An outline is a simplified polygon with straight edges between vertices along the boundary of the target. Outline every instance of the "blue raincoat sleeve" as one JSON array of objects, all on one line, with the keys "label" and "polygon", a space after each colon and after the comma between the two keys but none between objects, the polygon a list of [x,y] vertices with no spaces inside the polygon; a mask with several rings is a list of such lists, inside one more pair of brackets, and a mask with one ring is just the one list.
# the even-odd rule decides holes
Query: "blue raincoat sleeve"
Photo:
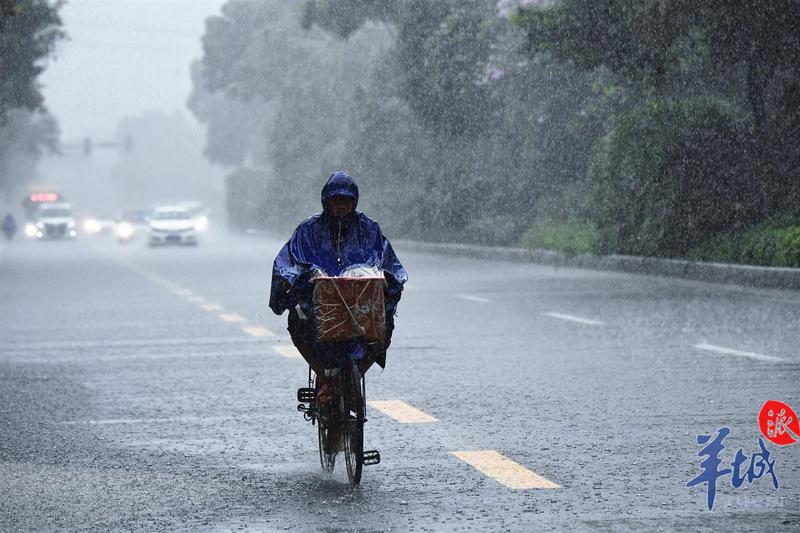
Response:
[{"label": "blue raincoat sleeve", "polygon": [[273,265],[269,305],[273,312],[280,315],[284,310],[292,308],[302,299],[301,291],[307,281],[307,277],[313,269],[313,265],[298,259],[291,251],[314,246],[309,242],[304,242],[303,234],[307,233],[303,227],[308,221],[297,228],[291,238],[281,249],[275,259]]}]

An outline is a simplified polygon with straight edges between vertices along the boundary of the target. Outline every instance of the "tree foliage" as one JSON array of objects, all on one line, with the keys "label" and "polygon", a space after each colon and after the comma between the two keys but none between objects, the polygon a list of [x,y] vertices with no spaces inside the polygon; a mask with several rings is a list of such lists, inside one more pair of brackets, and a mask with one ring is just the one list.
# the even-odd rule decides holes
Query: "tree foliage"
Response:
[{"label": "tree foliage", "polygon": [[42,107],[43,99],[37,84],[37,78],[44,69],[42,60],[51,54],[57,41],[64,35],[60,28],[61,22],[58,13],[61,2],[52,3],[46,0],[0,0],[0,126],[4,123],[7,114],[11,109],[20,108],[32,110]]},{"label": "tree foliage", "polygon": [[606,252],[682,255],[701,242],[733,227],[745,227],[800,205],[798,134],[800,130],[798,0],[779,0],[774,3],[672,0],[307,0],[300,5],[271,0],[229,0],[220,16],[208,21],[204,57],[196,67],[192,110],[209,125],[207,154],[232,169],[228,205],[240,205],[238,223],[291,224],[317,207],[317,193],[327,173],[339,167],[351,171],[363,186],[362,207],[392,230],[402,230],[407,237],[507,244],[521,242],[563,242],[576,251],[593,245]]},{"label": "tree foliage", "polygon": [[753,185],[737,154],[747,131],[735,109],[723,102],[700,98],[669,100],[652,100],[621,117],[612,131],[601,141],[593,170],[598,189],[596,210],[602,252],[636,254],[655,256],[684,256],[709,236],[752,224],[756,217],[752,203]]},{"label": "tree foliage", "polygon": [[8,193],[33,175],[33,163],[43,148],[55,149],[57,130],[56,121],[46,112],[37,79],[44,69],[44,61],[53,51],[56,43],[64,36],[58,11],[62,3],[43,0],[0,0],[0,189]]},{"label": "tree foliage", "polygon": [[486,128],[486,123],[490,118],[485,104],[490,95],[490,88],[478,82],[483,78],[491,51],[492,37],[496,18],[493,3],[485,0],[444,0],[433,2],[422,0],[366,2],[362,0],[308,0],[305,5],[303,24],[309,29],[315,24],[345,39],[369,20],[378,20],[391,25],[396,33],[396,46],[395,53],[400,93],[421,121],[437,131],[451,135],[474,134]]},{"label": "tree foliage", "polygon": [[[594,139],[605,123],[612,98],[593,98],[603,88],[593,83],[602,77],[579,74],[572,68],[530,60],[517,53],[522,33],[499,15],[492,1],[388,2],[307,2],[298,13],[282,2],[247,2],[240,0],[226,3],[221,20],[210,20],[204,41],[207,51],[197,70],[192,108],[209,126],[208,155],[235,167],[259,169],[270,186],[264,208],[275,222],[294,221],[316,207],[318,191],[327,173],[339,167],[349,169],[364,186],[363,207],[390,228],[402,228],[406,235],[429,239],[460,239],[513,243],[534,215],[536,199],[585,178]],[[254,120],[230,120],[245,114]]]},{"label": "tree foliage", "polygon": [[[633,0],[564,0],[541,7],[518,11],[515,19],[527,31],[526,45],[529,55],[547,54],[555,60],[588,71],[608,69],[628,91],[638,109],[631,113],[618,115],[612,127],[617,131],[604,140],[596,168],[616,168],[606,159],[612,154],[634,154],[641,166],[627,160],[627,169],[636,171],[641,183],[658,183],[664,198],[681,198],[692,203],[676,218],[673,211],[662,211],[657,200],[633,207],[627,195],[618,196],[618,211],[650,210],[648,218],[668,240],[693,242],[710,238],[729,221],[728,213],[704,202],[707,197],[719,198],[732,183],[720,177],[718,170],[736,168],[736,183],[748,183],[748,196],[738,200],[751,215],[737,222],[751,223],[792,210],[800,196],[796,178],[800,163],[800,149],[794,140],[800,131],[800,0],[781,0],[773,2],[711,0],[703,3],[686,0],[637,1]],[[725,103],[727,117],[740,123],[738,141],[721,133],[719,120],[708,114],[712,108],[698,109],[698,97]],[[652,241],[645,239],[636,247],[625,237],[632,229],[623,225],[615,238],[605,241],[606,250],[654,254]],[[614,187],[614,176],[601,171],[595,188],[607,200]],[[686,157],[692,157],[688,175],[662,172],[664,163],[676,168],[686,167]],[[700,116],[677,112],[655,116],[650,114],[653,109],[694,109]],[[658,253],[681,254],[686,247],[657,240],[666,246]],[[687,149],[674,151],[676,139]],[[613,222],[606,218],[601,224],[608,229]],[[665,119],[664,125],[646,118]],[[710,120],[704,125],[698,122],[699,117]],[[665,128],[675,137],[663,136]],[[698,215],[705,221],[695,226]],[[726,192],[736,197],[740,190]],[[657,164],[645,164],[647,157]],[[638,134],[628,134],[632,127]],[[698,233],[687,234],[689,228]]]}]

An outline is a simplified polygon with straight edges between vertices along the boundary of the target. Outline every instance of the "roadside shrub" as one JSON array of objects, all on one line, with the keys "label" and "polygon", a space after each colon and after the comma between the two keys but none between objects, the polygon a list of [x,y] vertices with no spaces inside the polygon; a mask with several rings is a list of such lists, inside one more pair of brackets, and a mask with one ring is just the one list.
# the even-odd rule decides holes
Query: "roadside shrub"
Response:
[{"label": "roadside shrub", "polygon": [[537,222],[524,233],[520,240],[520,245],[529,248],[537,248],[560,251],[571,255],[594,252],[596,244],[596,230],[592,224],[585,222],[563,222],[557,223]]},{"label": "roadside shrub", "polygon": [[747,154],[743,151],[746,126],[734,107],[721,100],[705,98],[652,100],[620,117],[609,133],[598,143],[591,171],[596,190],[596,211],[594,216],[598,231],[598,252],[671,257],[682,257],[698,247],[711,236],[752,225],[758,215],[756,209],[757,195],[754,181],[748,173]]},{"label": "roadside shrub", "polygon": [[482,218],[468,223],[464,229],[462,239],[467,242],[485,245],[508,245],[514,243],[521,230],[521,223],[519,217],[507,215],[495,215]]},{"label": "roadside shrub", "polygon": [[800,225],[794,225],[786,227],[778,227],[773,223],[761,225],[746,231],[734,233],[726,236],[717,241],[709,242],[699,247],[690,254],[691,258],[696,260],[782,267],[800,267]]}]

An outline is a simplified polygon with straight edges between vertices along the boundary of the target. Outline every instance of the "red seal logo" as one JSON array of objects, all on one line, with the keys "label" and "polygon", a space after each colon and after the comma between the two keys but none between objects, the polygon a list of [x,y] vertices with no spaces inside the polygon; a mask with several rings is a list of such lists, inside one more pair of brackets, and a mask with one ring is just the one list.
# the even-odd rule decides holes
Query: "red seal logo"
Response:
[{"label": "red seal logo", "polygon": [[800,422],[795,412],[788,404],[775,400],[768,400],[763,405],[760,411],[758,419],[759,427],[762,434],[770,441],[775,444],[782,446],[794,444],[800,439]]}]

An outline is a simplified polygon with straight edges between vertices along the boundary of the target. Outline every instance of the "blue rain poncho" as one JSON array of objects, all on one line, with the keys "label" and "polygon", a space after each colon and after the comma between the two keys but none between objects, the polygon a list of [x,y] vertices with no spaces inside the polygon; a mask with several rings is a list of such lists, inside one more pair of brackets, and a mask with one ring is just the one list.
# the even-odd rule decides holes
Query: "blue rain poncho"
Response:
[{"label": "blue rain poncho", "polygon": [[338,276],[346,269],[355,265],[365,265],[382,269],[387,281],[386,296],[389,301],[398,301],[403,285],[407,280],[407,274],[397,257],[389,241],[383,234],[378,224],[363,213],[355,211],[350,215],[338,220],[325,210],[327,201],[334,196],[341,195],[353,198],[357,207],[359,195],[357,185],[349,175],[343,172],[335,172],[328,180],[322,190],[321,197],[323,212],[307,219],[301,223],[276,257],[273,266],[269,306],[277,314],[281,314],[309,296],[309,282],[314,270],[318,269],[328,276]]}]

